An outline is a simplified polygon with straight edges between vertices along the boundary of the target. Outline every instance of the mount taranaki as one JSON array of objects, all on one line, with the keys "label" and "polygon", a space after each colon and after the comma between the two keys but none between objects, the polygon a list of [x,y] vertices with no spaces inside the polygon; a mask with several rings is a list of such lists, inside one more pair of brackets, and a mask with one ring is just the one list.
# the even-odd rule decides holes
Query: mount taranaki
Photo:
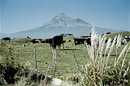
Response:
[{"label": "mount taranaki", "polygon": [[[56,35],[65,34],[72,34],[76,37],[84,36],[89,35],[90,35],[91,29],[93,25],[90,24],[78,18],[79,19],[73,19],[67,16],[66,14],[63,13],[59,14],[59,15],[52,18],[52,20],[40,26],[33,29],[28,30],[15,33],[7,34],[1,34],[1,37],[8,37],[6,36],[13,38],[19,38],[17,37],[23,38],[28,36],[32,38],[48,38],[52,37]],[[114,30],[104,28],[96,27],[95,25],[95,30],[99,33],[97,34],[102,34],[106,32],[117,32]]]}]

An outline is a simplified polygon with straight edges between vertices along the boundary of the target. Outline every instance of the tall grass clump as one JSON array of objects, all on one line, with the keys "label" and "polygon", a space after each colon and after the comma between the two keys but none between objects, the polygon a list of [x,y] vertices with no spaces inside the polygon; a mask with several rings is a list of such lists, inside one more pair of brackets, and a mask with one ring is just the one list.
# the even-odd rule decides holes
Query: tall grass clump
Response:
[{"label": "tall grass clump", "polygon": [[[105,43],[106,39],[106,35],[105,34],[102,36],[98,35],[93,26],[91,34],[91,45],[86,44],[88,53],[89,55],[89,60],[90,60],[87,64],[83,66],[83,73],[81,73],[82,83],[85,86],[96,86],[113,85],[128,85],[128,79],[130,72],[129,74],[130,66],[130,60],[125,60],[127,59],[127,55],[130,49],[130,46],[128,44],[123,48],[121,52],[119,52],[119,48],[120,50],[122,36],[120,34],[117,36],[115,36],[113,40],[110,38],[109,37],[107,43]],[[110,55],[114,53],[114,56],[112,56]]]}]

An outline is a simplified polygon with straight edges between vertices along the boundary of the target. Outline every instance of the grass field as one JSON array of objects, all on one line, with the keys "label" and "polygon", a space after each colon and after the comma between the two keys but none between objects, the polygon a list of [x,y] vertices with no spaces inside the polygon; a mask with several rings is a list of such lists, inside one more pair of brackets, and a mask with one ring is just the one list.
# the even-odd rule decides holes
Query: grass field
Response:
[{"label": "grass field", "polygon": [[[8,47],[12,48],[11,49],[11,53],[15,64],[19,64],[29,69],[30,70],[35,70],[40,72],[44,75],[51,75],[52,77],[56,77],[61,79],[64,81],[70,81],[74,83],[75,83],[74,77],[79,73],[77,66],[77,64],[75,60],[74,54],[75,54],[76,57],[79,65],[80,70],[83,71],[83,66],[90,62],[90,60],[86,46],[87,45],[80,45],[74,46],[73,42],[73,38],[69,37],[68,38],[64,38],[65,41],[66,39],[66,43],[64,44],[65,48],[64,50],[61,45],[61,49],[56,49],[57,64],[58,68],[57,73],[53,72],[53,60],[52,49],[49,44],[44,43],[30,44],[32,43],[28,40],[30,39],[22,38],[17,38],[10,41],[12,42],[5,42],[4,40],[0,40],[0,56],[1,64],[9,58]],[[110,56],[109,63],[109,64],[113,64],[115,60],[114,57],[116,57],[116,55],[115,46],[114,49]],[[36,48],[37,66],[37,70],[35,67],[34,50],[34,46]],[[126,63],[128,63],[130,58],[130,51],[129,51],[126,57]],[[121,52],[124,46],[128,44],[130,47],[130,42],[128,42],[124,45],[121,45],[120,50],[119,48],[119,53]],[[130,32],[123,32],[119,34],[130,36]],[[112,37],[113,39],[115,34],[108,35],[107,37]],[[28,43],[30,45],[28,46],[23,47],[23,45]],[[68,40],[72,40],[72,42],[68,42]],[[73,54],[72,49],[74,52]],[[25,42],[26,40],[26,43]]]},{"label": "grass field", "polygon": [[[36,47],[36,51],[37,59],[38,68],[36,68],[40,71],[46,72],[46,71],[48,67],[52,69],[53,61],[52,49],[49,44],[41,43],[34,44],[28,43],[31,45],[23,47],[24,42],[20,41],[22,42],[16,42],[14,41],[17,40],[23,40],[23,39],[16,39],[10,41],[10,43],[2,41],[0,41],[6,45],[6,46],[2,47],[5,48],[5,52],[0,52],[3,57],[7,57],[5,56],[8,54],[8,46],[9,47],[11,47],[13,56],[14,57],[14,61],[18,62],[18,61],[22,64],[27,65],[32,68],[35,68],[34,51],[34,47]],[[74,46],[73,44],[73,40],[72,42],[68,42],[63,45],[65,45],[65,49],[64,50],[61,45],[61,48],[62,49],[56,49],[57,58],[58,66],[58,72],[60,72],[64,74],[65,73],[70,72],[68,73],[73,72],[77,72],[76,65],[74,60],[74,56],[72,52],[72,50],[74,50],[76,57],[77,58],[79,63],[82,66],[85,62],[86,64],[88,60],[87,59],[88,55],[87,54],[87,50],[85,46],[86,45],[80,45]],[[6,55],[3,53],[7,53]],[[24,39],[24,40],[25,41],[27,39]],[[67,38],[66,40],[68,40]]]}]

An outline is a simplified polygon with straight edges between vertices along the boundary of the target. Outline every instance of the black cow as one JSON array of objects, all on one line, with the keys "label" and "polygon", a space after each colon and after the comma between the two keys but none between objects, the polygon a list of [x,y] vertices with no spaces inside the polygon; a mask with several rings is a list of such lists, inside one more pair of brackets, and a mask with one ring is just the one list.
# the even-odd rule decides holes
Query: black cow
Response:
[{"label": "black cow", "polygon": [[106,32],[106,34],[111,34],[111,32]]},{"label": "black cow", "polygon": [[36,40],[38,39],[33,39],[31,40],[32,44],[38,43],[40,42]]},{"label": "black cow", "polygon": [[84,44],[84,43],[86,39],[76,38],[74,38],[74,43],[75,45]]},{"label": "black cow", "polygon": [[25,38],[30,39],[32,39],[28,36]]},{"label": "black cow", "polygon": [[49,39],[47,39],[43,42],[48,43],[49,43],[51,48],[52,44],[52,38]]},{"label": "black cow", "polygon": [[52,39],[52,47],[55,49],[57,45],[60,49],[61,43],[63,46],[64,49],[64,42],[66,41],[63,41],[63,36],[61,35],[57,36],[54,36]]},{"label": "black cow", "polygon": [[106,39],[105,42],[106,44],[108,41],[108,39]]},{"label": "black cow", "polygon": [[86,39],[87,46],[88,45],[92,46],[91,45],[91,38],[90,38]]},{"label": "black cow", "polygon": [[[121,41],[121,45],[124,45],[125,43]],[[106,39],[105,42],[106,44],[108,41],[108,39]],[[117,44],[117,38],[115,41],[115,44]],[[111,44],[113,41],[112,39]]]},{"label": "black cow", "polygon": [[5,37],[1,39],[7,41],[8,39],[9,43],[11,39],[9,38],[11,37]]},{"label": "black cow", "polygon": [[49,43],[52,44],[52,38],[48,39],[47,40],[46,38],[45,43]]},{"label": "black cow", "polygon": [[73,42],[70,40],[68,40],[68,42]]},{"label": "black cow", "polygon": [[43,43],[46,43],[46,40],[42,40],[39,42]]},{"label": "black cow", "polygon": [[121,45],[124,45],[126,43],[122,42],[121,41]]},{"label": "black cow", "polygon": [[41,39],[37,39],[41,42],[43,40]]},{"label": "black cow", "polygon": [[125,42],[129,42],[130,40],[130,38],[127,36],[126,36],[123,38],[127,41]]},{"label": "black cow", "polygon": [[62,43],[64,49],[64,45],[65,41],[63,40],[63,36],[61,35],[57,36],[55,36],[52,38],[40,41],[42,42],[40,43],[49,43],[51,48],[52,47],[55,49],[57,45],[60,49],[60,47]]}]

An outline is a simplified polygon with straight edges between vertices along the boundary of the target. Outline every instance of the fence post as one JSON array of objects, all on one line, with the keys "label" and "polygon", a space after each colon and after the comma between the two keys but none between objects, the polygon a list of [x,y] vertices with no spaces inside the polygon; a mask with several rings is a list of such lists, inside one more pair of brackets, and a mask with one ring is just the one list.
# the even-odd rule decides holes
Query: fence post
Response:
[{"label": "fence post", "polygon": [[78,71],[81,72],[80,69],[77,58],[76,57],[73,49],[72,48],[72,52],[74,56],[74,57],[77,67]]},{"label": "fence post", "polygon": [[56,48],[52,48],[53,58],[53,62],[54,72],[57,72],[57,67],[56,54]]},{"label": "fence post", "polygon": [[8,47],[9,55],[11,61],[13,65],[14,64],[14,60],[11,53],[11,49],[12,48]]},{"label": "fence post", "polygon": [[35,64],[36,70],[37,68],[37,61],[36,52],[36,48],[34,46],[34,52]]}]

